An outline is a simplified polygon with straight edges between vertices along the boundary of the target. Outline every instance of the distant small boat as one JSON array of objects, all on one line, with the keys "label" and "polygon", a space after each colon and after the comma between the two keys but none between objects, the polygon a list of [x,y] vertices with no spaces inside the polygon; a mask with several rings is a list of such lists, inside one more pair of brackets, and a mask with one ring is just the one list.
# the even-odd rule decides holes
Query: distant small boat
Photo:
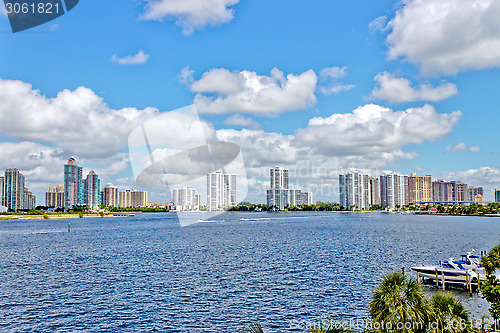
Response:
[{"label": "distant small boat", "polygon": [[135,216],[135,214],[131,213],[113,213],[112,215],[116,217],[130,217]]},{"label": "distant small boat", "polygon": [[473,251],[461,256],[460,260],[454,260],[454,258],[450,258],[450,259],[442,262],[438,265],[419,266],[411,267],[411,270],[417,272],[418,276],[431,281],[436,281],[436,277],[439,282],[447,284],[465,284],[469,283],[472,285],[477,285],[478,281],[482,281],[486,279],[486,275],[485,270],[481,263],[480,257],[473,255],[474,249]]}]

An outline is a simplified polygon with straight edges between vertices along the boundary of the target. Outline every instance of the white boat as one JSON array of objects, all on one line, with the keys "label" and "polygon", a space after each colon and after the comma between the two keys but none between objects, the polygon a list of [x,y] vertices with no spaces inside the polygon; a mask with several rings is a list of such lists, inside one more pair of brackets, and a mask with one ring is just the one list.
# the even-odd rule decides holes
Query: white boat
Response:
[{"label": "white boat", "polygon": [[450,259],[442,262],[438,265],[419,266],[411,267],[411,270],[417,272],[417,276],[422,278],[423,280],[434,281],[438,280],[439,283],[452,284],[468,284],[477,286],[478,282],[486,279],[486,275],[485,270],[481,263],[480,257],[473,255],[474,249],[473,251],[461,256],[459,260]]}]

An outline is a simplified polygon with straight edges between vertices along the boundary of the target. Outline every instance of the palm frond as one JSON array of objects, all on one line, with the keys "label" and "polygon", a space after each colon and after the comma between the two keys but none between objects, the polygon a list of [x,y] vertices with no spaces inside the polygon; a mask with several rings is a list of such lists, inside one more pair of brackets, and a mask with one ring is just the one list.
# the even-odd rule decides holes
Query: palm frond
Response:
[{"label": "palm frond", "polygon": [[256,322],[251,324],[250,324],[246,326],[242,332],[243,333],[264,333],[264,332],[261,326],[258,322]]}]

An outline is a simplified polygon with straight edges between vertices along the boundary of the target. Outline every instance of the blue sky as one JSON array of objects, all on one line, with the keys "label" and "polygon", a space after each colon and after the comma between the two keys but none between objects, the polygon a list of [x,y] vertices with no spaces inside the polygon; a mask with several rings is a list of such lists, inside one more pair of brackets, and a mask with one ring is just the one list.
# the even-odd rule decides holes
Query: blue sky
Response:
[{"label": "blue sky", "polygon": [[[434,178],[461,180],[475,186],[484,186],[486,199],[493,199],[493,189],[500,186],[500,172],[497,129],[499,121],[497,94],[500,62],[500,26],[495,18],[500,14],[500,4],[492,0],[324,1],[198,0],[100,1],[81,0],[78,6],[62,17],[33,29],[12,34],[6,14],[0,14],[0,98],[1,168],[18,167],[25,174],[41,205],[47,187],[62,183],[62,165],[71,155],[88,171],[95,169],[104,183],[111,182],[123,189],[136,187],[128,156],[127,136],[140,123],[166,112],[195,103],[200,115],[215,132],[217,139],[240,144],[250,180],[249,201],[264,202],[268,168],[278,165],[290,168],[295,186],[314,190],[316,199],[338,201],[336,174],[351,168],[365,168],[375,175],[385,169],[406,173],[432,174]],[[150,200],[167,201],[169,194],[157,190],[150,195]],[[314,166],[328,171],[327,176],[314,170]]]}]

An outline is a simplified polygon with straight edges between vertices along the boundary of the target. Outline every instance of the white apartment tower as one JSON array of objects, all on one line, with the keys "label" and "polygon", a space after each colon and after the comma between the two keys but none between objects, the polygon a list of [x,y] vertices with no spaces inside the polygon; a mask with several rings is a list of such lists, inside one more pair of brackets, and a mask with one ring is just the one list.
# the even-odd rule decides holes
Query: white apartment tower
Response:
[{"label": "white apartment tower", "polygon": [[237,204],[236,199],[237,188],[236,184],[237,180],[235,174],[225,174],[221,172],[215,172],[207,174],[207,207],[208,211],[215,211],[222,210],[227,207],[231,207]]},{"label": "white apartment tower", "polygon": [[339,183],[340,205],[347,210],[369,210],[371,203],[371,193],[370,178],[368,175],[364,175],[358,172],[351,172],[343,175],[339,175]]},{"label": "white apartment tower", "polygon": [[[280,167],[270,168],[270,187],[267,191],[267,206],[276,208],[274,209],[282,210],[289,206],[291,200],[296,206],[296,195],[295,190],[290,193],[289,186],[289,170]],[[290,201],[290,195],[294,196]]]},{"label": "white apartment tower", "polygon": [[408,176],[398,174],[391,172],[386,172],[384,175],[380,176],[380,183],[381,203],[383,206],[387,206],[392,209],[400,208],[408,204],[409,200],[408,181]]},{"label": "white apartment tower", "polygon": [[271,189],[275,188],[288,189],[289,187],[289,170],[284,168],[276,167],[274,168],[270,169],[270,187]]},{"label": "white apartment tower", "polygon": [[172,201],[173,205],[178,206],[188,206],[199,205],[195,202],[197,201],[196,196],[196,192],[194,188],[186,187],[182,188],[176,188],[172,189]]},{"label": "white apartment tower", "polygon": [[299,206],[303,204],[312,204],[312,193],[303,191],[299,189],[289,189],[289,171],[290,170],[278,167],[270,169],[270,187],[267,191],[267,207],[279,210],[283,210],[288,207],[295,206]]}]

